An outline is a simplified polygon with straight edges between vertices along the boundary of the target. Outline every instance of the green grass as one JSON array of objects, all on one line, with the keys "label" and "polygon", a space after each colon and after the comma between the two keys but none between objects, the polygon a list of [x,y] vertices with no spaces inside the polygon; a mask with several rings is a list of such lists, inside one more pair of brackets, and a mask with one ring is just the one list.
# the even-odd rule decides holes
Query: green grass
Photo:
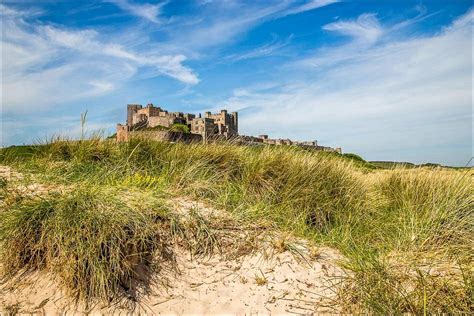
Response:
[{"label": "green grass", "polygon": [[151,127],[144,127],[139,129],[139,130],[146,131],[155,131],[153,130],[162,131],[167,131],[170,129],[164,126],[158,125],[157,126]]},{"label": "green grass", "polygon": [[473,262],[472,249],[473,241],[474,205],[472,179],[472,173],[421,169],[410,170],[402,169],[386,171],[372,179],[376,195],[372,198],[373,211],[362,216],[351,227],[351,242],[345,244],[349,246],[346,252],[350,259],[349,266],[355,273],[348,291],[344,291],[341,300],[357,303],[352,306],[356,311],[370,310],[376,313],[403,312],[418,314],[449,313],[469,313],[472,309],[473,288],[472,283]]},{"label": "green grass", "polygon": [[[194,255],[209,255],[215,251],[224,253],[230,249],[222,243],[225,235],[215,222],[193,213],[185,223],[168,214],[162,202],[152,196],[190,196],[227,210],[238,221],[255,224],[266,229],[277,229],[340,249],[347,259],[344,265],[352,271],[343,286],[336,287],[340,295],[340,302],[347,312],[369,312],[379,314],[422,313],[471,313],[473,307],[472,258],[474,210],[473,174],[471,169],[453,170],[438,168],[394,168],[387,170],[377,169],[356,155],[341,155],[282,146],[264,146],[252,147],[221,144],[175,144],[138,140],[118,144],[113,141],[93,138],[88,140],[76,141],[56,139],[43,145],[25,148],[13,147],[0,151],[0,162],[33,175],[36,182],[78,187],[78,191],[50,195],[44,200],[10,198],[0,219],[2,251],[1,261],[10,276],[23,269],[47,269],[57,275],[66,287],[73,288],[87,298],[109,299],[127,287],[118,281],[131,282],[129,269],[116,263],[128,253],[123,250],[123,242],[138,246],[145,255],[138,260],[152,266],[166,260],[155,254],[156,262],[148,262],[145,257],[166,245],[170,239],[179,238]],[[103,243],[93,243],[86,237],[98,231],[99,224],[115,227],[100,232],[102,242],[112,242],[111,254],[102,252]],[[128,195],[152,204],[128,203]],[[61,269],[55,270],[53,262],[60,262]],[[25,249],[16,255],[14,249]],[[81,272],[85,265],[89,274]],[[242,243],[242,249],[247,249],[249,245]]]},{"label": "green grass", "polygon": [[383,169],[405,168],[414,168],[418,167],[414,164],[409,162],[402,162],[382,161],[370,161],[370,164],[374,165],[376,167]]},{"label": "green grass", "polygon": [[175,123],[170,127],[170,131],[180,132],[185,133],[190,133],[190,129],[188,125],[185,124]]},{"label": "green grass", "polygon": [[71,296],[83,299],[100,299],[104,301],[114,300],[134,287],[137,264],[141,263],[151,269],[160,257],[167,245],[164,231],[162,227],[166,214],[166,209],[162,203],[151,195],[145,200],[135,192],[113,188],[102,188],[91,186],[80,186],[70,192],[62,193],[52,192],[39,199],[25,197],[11,201],[3,213],[0,223],[0,241],[3,245],[2,252],[2,260],[5,276],[10,277],[25,271],[45,270],[51,272],[70,292]]}]

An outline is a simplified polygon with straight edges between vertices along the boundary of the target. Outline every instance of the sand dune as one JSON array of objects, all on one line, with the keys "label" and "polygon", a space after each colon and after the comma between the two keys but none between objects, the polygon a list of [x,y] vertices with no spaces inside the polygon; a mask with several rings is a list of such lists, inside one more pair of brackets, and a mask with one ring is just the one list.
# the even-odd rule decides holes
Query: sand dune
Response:
[{"label": "sand dune", "polygon": [[[141,289],[138,301],[134,302],[126,299],[108,306],[101,304],[87,306],[82,303],[78,304],[59,287],[49,274],[42,272],[36,272],[21,276],[0,286],[0,309],[2,313],[43,314],[72,314],[89,313],[93,315],[108,314],[238,314],[294,313],[331,312],[338,311],[336,291],[336,286],[344,275],[344,271],[337,265],[342,256],[334,249],[310,247],[306,241],[286,236],[291,242],[292,250],[275,247],[275,239],[282,237],[275,233],[260,239],[255,250],[245,255],[230,259],[225,254],[215,254],[205,257],[192,257],[190,252],[178,245],[174,246],[175,261],[162,269],[148,290]],[[187,198],[176,198],[170,201],[178,215],[185,216],[192,208],[207,217],[229,217],[227,213]],[[22,177],[17,173],[6,167],[1,167],[1,174],[11,180]],[[44,188],[37,185],[32,185],[21,189],[42,192]],[[138,277],[147,273],[138,267]]]}]

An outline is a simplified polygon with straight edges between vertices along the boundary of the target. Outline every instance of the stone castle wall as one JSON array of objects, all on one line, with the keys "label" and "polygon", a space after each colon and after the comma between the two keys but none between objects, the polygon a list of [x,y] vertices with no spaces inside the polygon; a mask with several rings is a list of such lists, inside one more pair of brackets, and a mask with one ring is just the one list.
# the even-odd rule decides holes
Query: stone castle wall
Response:
[{"label": "stone castle wall", "polygon": [[167,131],[131,131],[129,135],[130,138],[142,138],[159,141],[175,142],[192,143],[198,143],[203,141],[201,135],[194,134],[188,133],[177,132]]},{"label": "stone castle wall", "polygon": [[116,133],[116,140],[119,142],[125,142],[129,140],[129,136],[128,125],[125,125],[117,124]]},{"label": "stone castle wall", "polygon": [[150,127],[163,126],[168,128],[173,125],[174,121],[170,118],[166,116],[150,116],[152,117],[148,117],[148,127]]},{"label": "stone castle wall", "polygon": [[216,114],[211,114],[211,112],[205,112],[205,118],[212,119],[217,128],[216,134],[223,135],[230,137],[238,135],[238,116],[237,112],[233,112],[230,114],[227,113],[227,110],[221,110],[221,112]]},{"label": "stone castle wall", "polygon": [[153,105],[150,103],[144,107],[138,104],[127,104],[127,124],[130,130],[136,130],[147,127],[151,127],[162,126],[168,128],[177,123],[187,125],[190,129],[192,133],[201,135],[204,140],[217,135],[229,138],[238,135],[238,117],[236,111],[229,115],[225,109],[217,114],[205,113],[205,117],[196,117],[194,114],[178,112],[169,112]]},{"label": "stone castle wall", "polygon": [[[127,104],[127,125],[117,125],[117,141],[127,141],[133,137],[145,137],[156,140],[163,141],[175,141],[192,142],[201,141],[205,143],[225,141],[244,145],[282,145],[303,147],[323,151],[331,151],[342,153],[341,148],[333,148],[318,145],[316,141],[295,141],[288,139],[273,139],[268,137],[268,135],[259,135],[259,137],[239,135],[238,130],[238,112],[227,113],[227,110],[222,110],[218,113],[205,112],[203,117],[188,113],[176,112],[169,112],[150,103],[144,107],[138,104]],[[187,125],[190,130],[190,134],[184,133],[147,129],[159,126],[168,128],[177,123]]]},{"label": "stone castle wall", "polygon": [[133,138],[138,139],[140,138],[153,140],[158,141],[174,142],[195,143],[202,142],[203,140],[201,135],[195,134],[178,132],[170,131],[155,130],[149,131],[145,130],[131,131],[128,130],[127,126],[122,125],[118,125],[117,128],[117,138],[116,138],[118,142],[124,142],[128,141]]}]

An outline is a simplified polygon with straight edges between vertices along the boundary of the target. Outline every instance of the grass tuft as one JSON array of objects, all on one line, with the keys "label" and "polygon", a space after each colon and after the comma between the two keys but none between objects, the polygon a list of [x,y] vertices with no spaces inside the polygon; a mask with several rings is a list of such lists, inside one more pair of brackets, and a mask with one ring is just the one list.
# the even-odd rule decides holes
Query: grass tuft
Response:
[{"label": "grass tuft", "polygon": [[[124,144],[94,136],[79,141],[57,138],[36,146],[13,147],[0,150],[0,162],[32,176],[36,182],[65,187],[63,191],[39,197],[15,196],[9,181],[0,182],[0,196],[3,200],[0,222],[1,263],[8,278],[21,271],[44,270],[51,272],[74,294],[86,299],[95,298],[108,301],[134,288],[136,265],[144,265],[150,269],[171,260],[167,245],[174,243],[184,245],[193,255],[207,256],[217,252],[246,254],[255,248],[258,232],[275,229],[340,249],[346,260],[344,264],[350,271],[340,290],[340,302],[347,312],[380,314],[425,313],[471,314],[473,310],[473,276],[474,187],[472,169],[448,169],[440,167],[422,167],[398,165],[390,169],[381,169],[357,156],[311,151],[287,146],[240,146],[229,144],[174,144],[135,139]],[[164,204],[157,196],[188,196],[226,210],[236,221],[232,223],[204,214],[197,209],[183,215],[170,214]],[[289,251],[300,256],[299,246],[283,238],[274,240],[275,251]],[[319,251],[313,250],[309,257],[320,257]]]},{"label": "grass tuft", "polygon": [[24,198],[19,200],[2,213],[0,224],[1,257],[6,276],[13,276],[19,272],[39,270],[51,272],[69,291],[72,296],[81,299],[99,299],[105,301],[110,301],[126,294],[131,295],[141,276],[136,275],[139,264],[151,269],[157,258],[161,259],[167,244],[162,225],[167,209],[159,202],[150,198],[146,201],[138,200],[132,192],[88,186],[81,186],[73,191],[62,193],[51,193],[40,198]]}]

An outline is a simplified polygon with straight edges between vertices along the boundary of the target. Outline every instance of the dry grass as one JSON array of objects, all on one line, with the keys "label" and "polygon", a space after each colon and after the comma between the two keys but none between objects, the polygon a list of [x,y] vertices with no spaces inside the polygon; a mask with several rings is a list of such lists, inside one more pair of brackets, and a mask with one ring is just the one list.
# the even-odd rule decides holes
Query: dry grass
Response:
[{"label": "dry grass", "polygon": [[[347,259],[346,266],[352,271],[340,291],[340,301],[349,312],[371,312],[379,314],[420,313],[469,313],[473,311],[472,255],[473,237],[473,170],[448,170],[436,168],[373,170],[342,156],[320,152],[310,152],[296,148],[263,146],[258,148],[220,144],[204,145],[171,144],[136,140],[123,144],[94,138],[90,140],[72,141],[57,139],[44,145],[29,148],[5,149],[0,152],[0,162],[35,175],[39,181],[58,184],[73,184],[83,189],[38,200],[19,199],[6,206],[0,218],[2,251],[2,261],[10,275],[22,269],[39,269],[46,267],[71,288],[80,283],[82,296],[108,299],[124,289],[118,280],[129,279],[132,270],[116,263],[131,254],[124,245],[137,247],[141,261],[147,262],[149,255],[159,253],[170,242],[178,243],[190,250],[193,255],[228,254],[233,242],[239,241],[234,255],[247,253],[255,247],[259,232],[280,230],[340,249]],[[227,210],[234,216],[235,222],[227,222],[222,218],[203,217],[199,212],[191,212],[184,217],[171,216],[162,202],[145,192],[173,196],[190,196]],[[282,237],[273,242],[275,251],[289,250],[298,255],[299,246]],[[129,194],[110,194],[119,190],[135,192],[138,187],[140,191],[138,200],[156,205],[151,207],[130,203]],[[239,228],[244,226],[251,232],[246,234]]]},{"label": "dry grass", "polygon": [[[65,288],[70,290],[71,296],[81,299],[98,299],[109,301],[117,298],[126,292],[134,290],[138,265],[142,264],[151,269],[156,262],[155,258],[166,259],[167,233],[163,228],[163,220],[166,215],[166,210],[161,202],[149,196],[145,202],[136,193],[124,190],[120,191],[89,186],[77,187],[73,192],[59,193],[52,193],[39,197],[26,197],[18,196],[2,213],[0,224],[0,241],[3,245],[1,253],[5,276],[10,278],[21,272],[44,270],[52,273]],[[134,295],[130,292],[126,295]]]}]

